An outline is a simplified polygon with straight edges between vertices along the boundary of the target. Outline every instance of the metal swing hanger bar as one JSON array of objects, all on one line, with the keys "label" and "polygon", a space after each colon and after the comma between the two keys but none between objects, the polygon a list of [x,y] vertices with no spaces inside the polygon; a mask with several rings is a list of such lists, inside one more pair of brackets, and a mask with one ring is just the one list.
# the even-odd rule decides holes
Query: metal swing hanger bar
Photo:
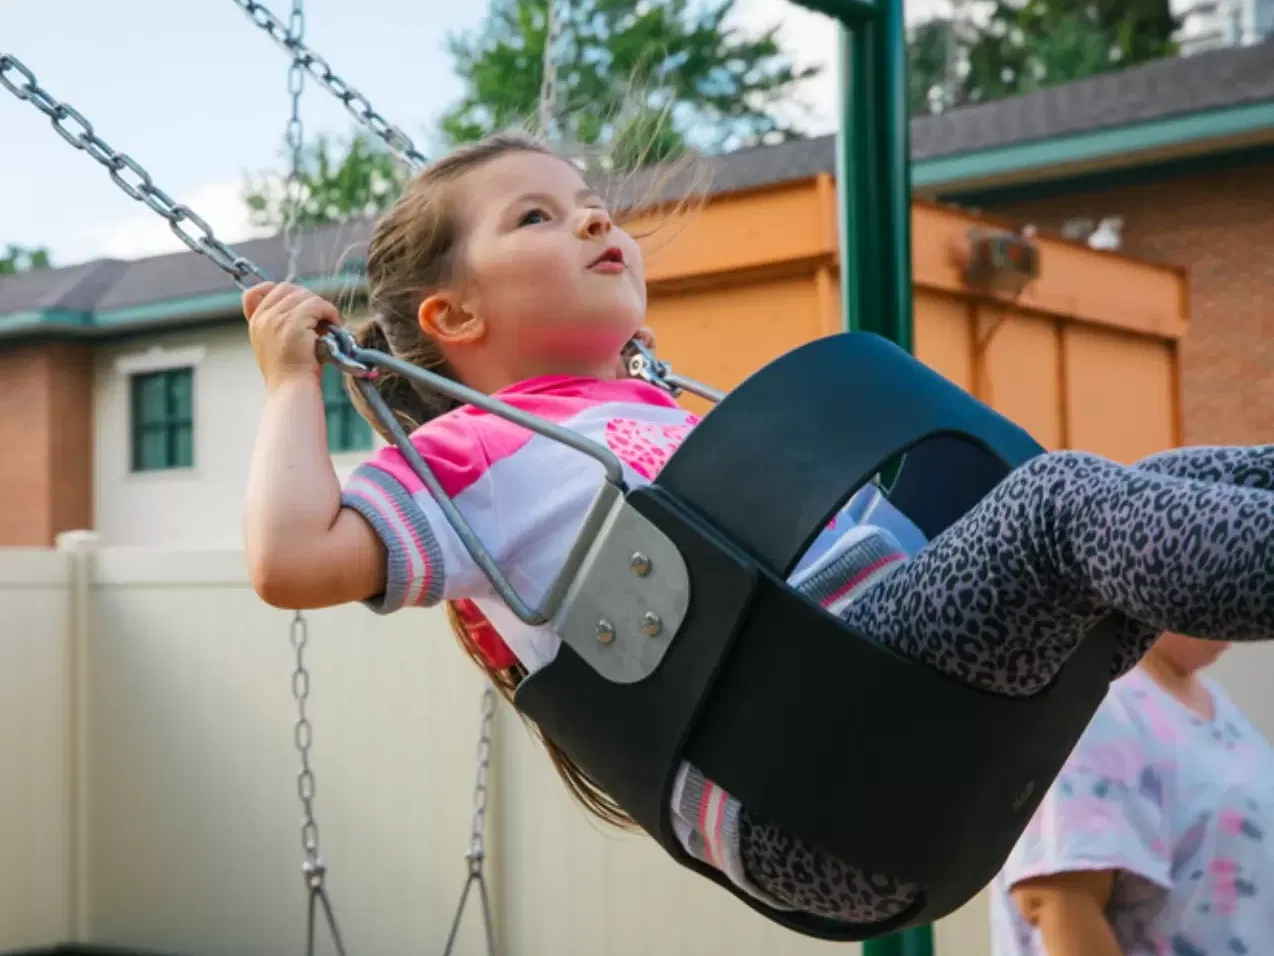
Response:
[{"label": "metal swing hanger bar", "polygon": [[[336,74],[326,60],[311,50],[289,30],[287,25],[265,6],[255,0],[232,0],[256,25],[346,107],[347,111],[364,127],[382,140],[395,156],[415,171],[427,164],[426,158],[415,146],[406,132],[389,122],[375,109],[367,98]],[[622,353],[630,375],[669,391],[675,398],[684,390],[717,404],[725,397],[725,393],[685,376],[673,372],[671,366],[635,340],[627,345]]]},{"label": "metal swing hanger bar", "polygon": [[[332,326],[320,335],[315,350],[320,361],[334,364],[353,377],[376,417],[392,435],[396,445],[434,496],[447,519],[493,587],[519,619],[533,626],[551,621],[579,571],[613,505],[625,492],[621,463],[611,450],[576,433],[510,406],[497,399],[383,353],[360,348],[348,330]],[[602,465],[605,480],[572,549],[552,586],[538,608],[523,600],[455,506],[371,382],[380,368],[404,375],[461,402],[471,404],[592,457]],[[155,186],[151,174],[135,159],[112,148],[95,131],[91,122],[70,106],[58,100],[40,86],[33,71],[12,55],[0,53],[0,85],[50,118],[55,129],[72,147],[86,152],[107,170],[119,189],[165,218],[181,241],[193,251],[208,257],[243,289],[271,278],[258,266],[218,240],[205,220]],[[191,222],[195,231],[188,232],[181,226]]]},{"label": "metal swing hanger bar", "polygon": [[[601,532],[612,509],[626,490],[620,461],[610,449],[578,433],[511,406],[484,393],[380,351],[360,348],[347,329],[333,328],[319,337],[326,359],[352,376],[375,416],[387,430],[405,459],[424,483],[468,551],[502,599],[522,622],[536,627],[553,619]],[[586,516],[567,559],[537,608],[524,601],[479,540],[370,380],[382,369],[410,378],[461,403],[473,405],[591,457],[602,465],[605,479]]]}]

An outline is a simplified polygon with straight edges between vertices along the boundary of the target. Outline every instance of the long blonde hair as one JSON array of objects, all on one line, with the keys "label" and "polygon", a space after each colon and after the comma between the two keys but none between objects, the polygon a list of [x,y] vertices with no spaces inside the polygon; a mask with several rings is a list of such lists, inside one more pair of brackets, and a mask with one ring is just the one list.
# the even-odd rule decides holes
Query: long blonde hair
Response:
[{"label": "long blonde hair", "polygon": [[[401,196],[377,223],[369,245],[366,270],[370,316],[354,333],[360,346],[385,352],[412,364],[459,380],[436,343],[421,330],[417,317],[419,304],[453,277],[462,244],[462,230],[452,202],[453,186],[466,174],[495,159],[518,151],[557,155],[530,136],[504,132],[462,147],[427,166],[409,182]],[[647,210],[654,206],[671,206],[685,212],[705,194],[697,167],[684,164],[610,179],[620,189],[622,210]],[[373,384],[402,427],[409,432],[456,407],[456,401],[402,376],[381,369]],[[541,741],[565,786],[586,811],[605,822],[629,830],[636,823],[593,778],[527,720],[528,729]],[[488,676],[501,695],[510,702],[526,671],[519,665],[497,670],[483,652],[455,603],[446,603],[451,627],[464,650]],[[357,411],[389,442],[391,435],[376,419],[357,387],[346,385]],[[670,204],[667,194],[670,190],[678,194]]]}]

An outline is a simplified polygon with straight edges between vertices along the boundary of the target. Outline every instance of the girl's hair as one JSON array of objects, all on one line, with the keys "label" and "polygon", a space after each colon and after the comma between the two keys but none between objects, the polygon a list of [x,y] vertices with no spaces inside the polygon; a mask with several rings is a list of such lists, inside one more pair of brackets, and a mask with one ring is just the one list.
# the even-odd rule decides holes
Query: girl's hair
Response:
[{"label": "girl's hair", "polygon": [[[530,137],[511,133],[497,135],[460,148],[432,163],[410,180],[393,206],[378,220],[369,244],[366,268],[370,316],[354,333],[360,347],[389,353],[404,361],[451,378],[456,377],[436,343],[421,330],[416,316],[421,302],[453,278],[462,241],[462,230],[452,201],[453,187],[464,175],[500,157],[517,152],[552,153]],[[371,382],[407,432],[456,407],[455,401],[418,383],[383,369]],[[375,419],[358,389],[347,381],[348,391],[357,410],[389,441],[390,436]]]},{"label": "girl's hair", "polygon": [[[465,237],[453,201],[454,187],[466,174],[507,154],[522,152],[557,155],[535,139],[519,133],[502,133],[460,148],[424,168],[408,184],[399,198],[377,223],[369,245],[366,268],[370,317],[354,333],[360,347],[381,351],[450,378],[458,378],[436,343],[421,330],[417,316],[420,303],[454,277]],[[371,382],[406,432],[457,407],[454,400],[382,368]],[[589,812],[607,823],[629,829],[636,823],[598,783],[528,721],[529,729],[541,742],[572,796]],[[661,194],[670,186],[682,195],[677,208],[688,208],[686,181],[676,182],[685,167],[665,165],[663,172],[645,170],[624,179],[607,175],[611,187],[619,186],[621,209],[640,213],[669,203]],[[496,670],[480,649],[455,603],[447,602],[448,618],[463,648],[509,702],[526,672],[521,666]],[[352,382],[346,385],[355,408],[388,441],[393,441]],[[643,186],[641,199],[635,199],[634,185]]]}]

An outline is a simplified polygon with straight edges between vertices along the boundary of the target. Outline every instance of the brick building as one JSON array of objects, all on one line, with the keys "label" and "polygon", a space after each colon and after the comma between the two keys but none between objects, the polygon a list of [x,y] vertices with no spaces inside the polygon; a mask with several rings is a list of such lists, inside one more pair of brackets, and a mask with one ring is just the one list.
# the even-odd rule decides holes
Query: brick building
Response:
[{"label": "brick building", "polygon": [[[1274,42],[1161,62],[1042,92],[917,120],[912,125],[913,176],[916,193],[1008,215],[1050,229],[1075,228],[1076,221],[1123,217],[1122,247],[1131,254],[1177,264],[1190,272],[1192,328],[1185,342],[1182,395],[1187,442],[1274,441],[1274,110]],[[240,449],[249,441],[261,387],[240,327],[237,291],[210,262],[184,252],[132,262],[97,261],[0,280],[0,545],[47,545],[59,531],[81,527],[167,527],[169,514],[182,513],[184,529],[201,542],[237,539],[238,530],[212,502],[241,495],[240,454],[193,454],[195,421],[201,448]],[[835,172],[835,143],[826,137],[733,154],[720,162],[713,188],[722,193],[762,189]],[[356,275],[336,275],[342,254],[367,236],[365,223],[305,236],[302,272],[313,287],[333,292],[359,282]],[[337,461],[352,464],[372,443],[333,381],[329,401]],[[287,258],[277,239],[244,243],[243,252],[271,272],[282,272]]]},{"label": "brick building", "polygon": [[1121,219],[1119,248],[1134,256],[1176,264],[1189,270],[1192,328],[1183,345],[1182,394],[1186,443],[1248,443],[1274,440],[1274,39],[1259,45],[1164,61],[1004,101],[965,109],[913,124],[914,188],[920,192],[1053,230],[1083,231],[1109,218]]}]

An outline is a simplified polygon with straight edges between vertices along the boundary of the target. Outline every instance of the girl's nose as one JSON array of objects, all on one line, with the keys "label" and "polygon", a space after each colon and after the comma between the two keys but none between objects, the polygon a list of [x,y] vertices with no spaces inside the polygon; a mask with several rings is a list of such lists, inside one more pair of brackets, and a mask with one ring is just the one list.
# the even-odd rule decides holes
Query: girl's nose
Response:
[{"label": "girl's nose", "polygon": [[606,210],[595,208],[585,208],[578,220],[577,233],[581,239],[594,239],[604,237],[611,231],[613,224]]}]

